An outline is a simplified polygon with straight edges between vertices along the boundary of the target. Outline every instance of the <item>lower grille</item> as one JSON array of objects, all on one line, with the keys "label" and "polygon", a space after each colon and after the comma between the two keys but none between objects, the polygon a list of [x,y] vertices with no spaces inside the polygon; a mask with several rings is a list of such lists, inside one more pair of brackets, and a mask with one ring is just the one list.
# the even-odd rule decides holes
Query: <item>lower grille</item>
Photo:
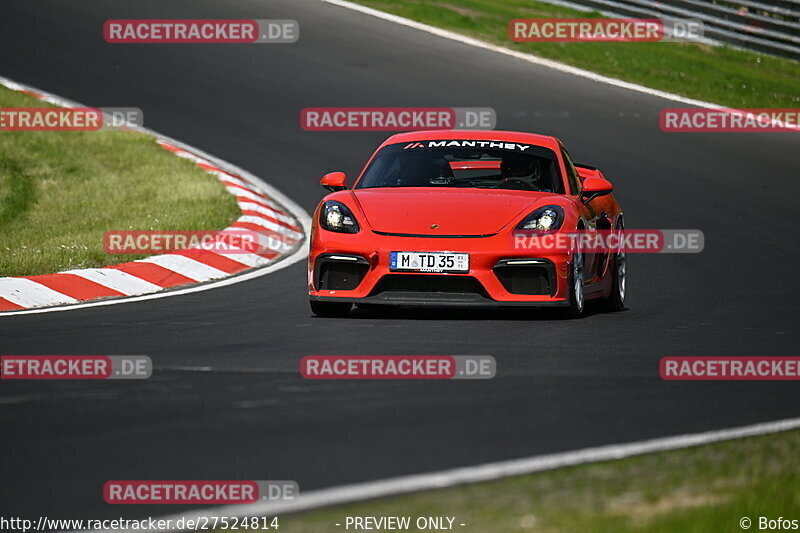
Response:
[{"label": "lower grille", "polygon": [[357,288],[366,273],[369,265],[364,262],[328,260],[323,260],[318,262],[315,287],[319,290],[352,290]]},{"label": "lower grille", "polygon": [[420,293],[467,294],[476,294],[488,298],[486,291],[476,279],[470,276],[417,275],[413,274],[392,274],[382,277],[371,294],[377,294],[387,292]]},{"label": "lower grille", "polygon": [[551,278],[549,270],[546,266],[542,265],[529,266],[497,265],[494,270],[496,276],[505,289],[510,293],[524,295],[545,295],[552,294],[554,287],[551,283]]}]

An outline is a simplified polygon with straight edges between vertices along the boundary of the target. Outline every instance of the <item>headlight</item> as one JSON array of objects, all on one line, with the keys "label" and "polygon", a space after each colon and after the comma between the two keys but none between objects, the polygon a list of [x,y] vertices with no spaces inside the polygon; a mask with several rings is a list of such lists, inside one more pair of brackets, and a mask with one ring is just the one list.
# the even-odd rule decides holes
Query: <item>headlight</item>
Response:
[{"label": "headlight", "polygon": [[326,201],[320,212],[320,217],[319,221],[322,228],[330,231],[348,233],[355,233],[359,231],[359,227],[351,211],[344,204],[334,201]]},{"label": "headlight", "polygon": [[548,232],[558,230],[563,222],[564,218],[564,211],[560,206],[552,205],[539,208],[525,218],[516,228],[519,230],[527,230]]}]

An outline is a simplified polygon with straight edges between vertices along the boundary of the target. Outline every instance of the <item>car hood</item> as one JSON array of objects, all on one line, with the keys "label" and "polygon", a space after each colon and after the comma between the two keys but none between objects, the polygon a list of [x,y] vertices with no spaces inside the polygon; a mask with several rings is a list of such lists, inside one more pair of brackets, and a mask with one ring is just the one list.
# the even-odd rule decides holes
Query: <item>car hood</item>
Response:
[{"label": "car hood", "polygon": [[452,235],[485,235],[497,233],[522,213],[530,210],[544,198],[553,197],[552,193],[504,190],[455,188],[440,189],[430,188],[374,188],[353,190],[353,195],[372,229],[379,232],[437,236]]}]

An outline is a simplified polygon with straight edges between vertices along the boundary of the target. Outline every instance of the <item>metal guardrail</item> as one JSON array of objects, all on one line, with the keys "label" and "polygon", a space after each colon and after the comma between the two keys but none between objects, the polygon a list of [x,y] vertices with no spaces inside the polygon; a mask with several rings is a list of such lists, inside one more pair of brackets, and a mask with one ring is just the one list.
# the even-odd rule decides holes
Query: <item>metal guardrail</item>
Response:
[{"label": "metal guardrail", "polygon": [[638,0],[571,0],[557,3],[570,3],[620,15],[634,17],[659,17],[692,19],[702,21],[706,38],[753,50],[800,60],[800,0],[662,0],[658,1]]}]

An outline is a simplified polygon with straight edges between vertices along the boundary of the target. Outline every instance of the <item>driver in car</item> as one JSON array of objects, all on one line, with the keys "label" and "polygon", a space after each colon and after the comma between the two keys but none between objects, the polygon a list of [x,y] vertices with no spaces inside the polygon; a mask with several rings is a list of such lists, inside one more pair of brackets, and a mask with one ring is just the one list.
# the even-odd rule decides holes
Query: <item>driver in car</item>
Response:
[{"label": "driver in car", "polygon": [[508,186],[510,188],[517,188],[521,185],[528,189],[538,191],[546,191],[546,183],[542,183],[548,181],[543,179],[540,162],[537,158],[519,154],[512,153],[503,157],[501,164],[501,175],[504,180],[500,187]]}]

